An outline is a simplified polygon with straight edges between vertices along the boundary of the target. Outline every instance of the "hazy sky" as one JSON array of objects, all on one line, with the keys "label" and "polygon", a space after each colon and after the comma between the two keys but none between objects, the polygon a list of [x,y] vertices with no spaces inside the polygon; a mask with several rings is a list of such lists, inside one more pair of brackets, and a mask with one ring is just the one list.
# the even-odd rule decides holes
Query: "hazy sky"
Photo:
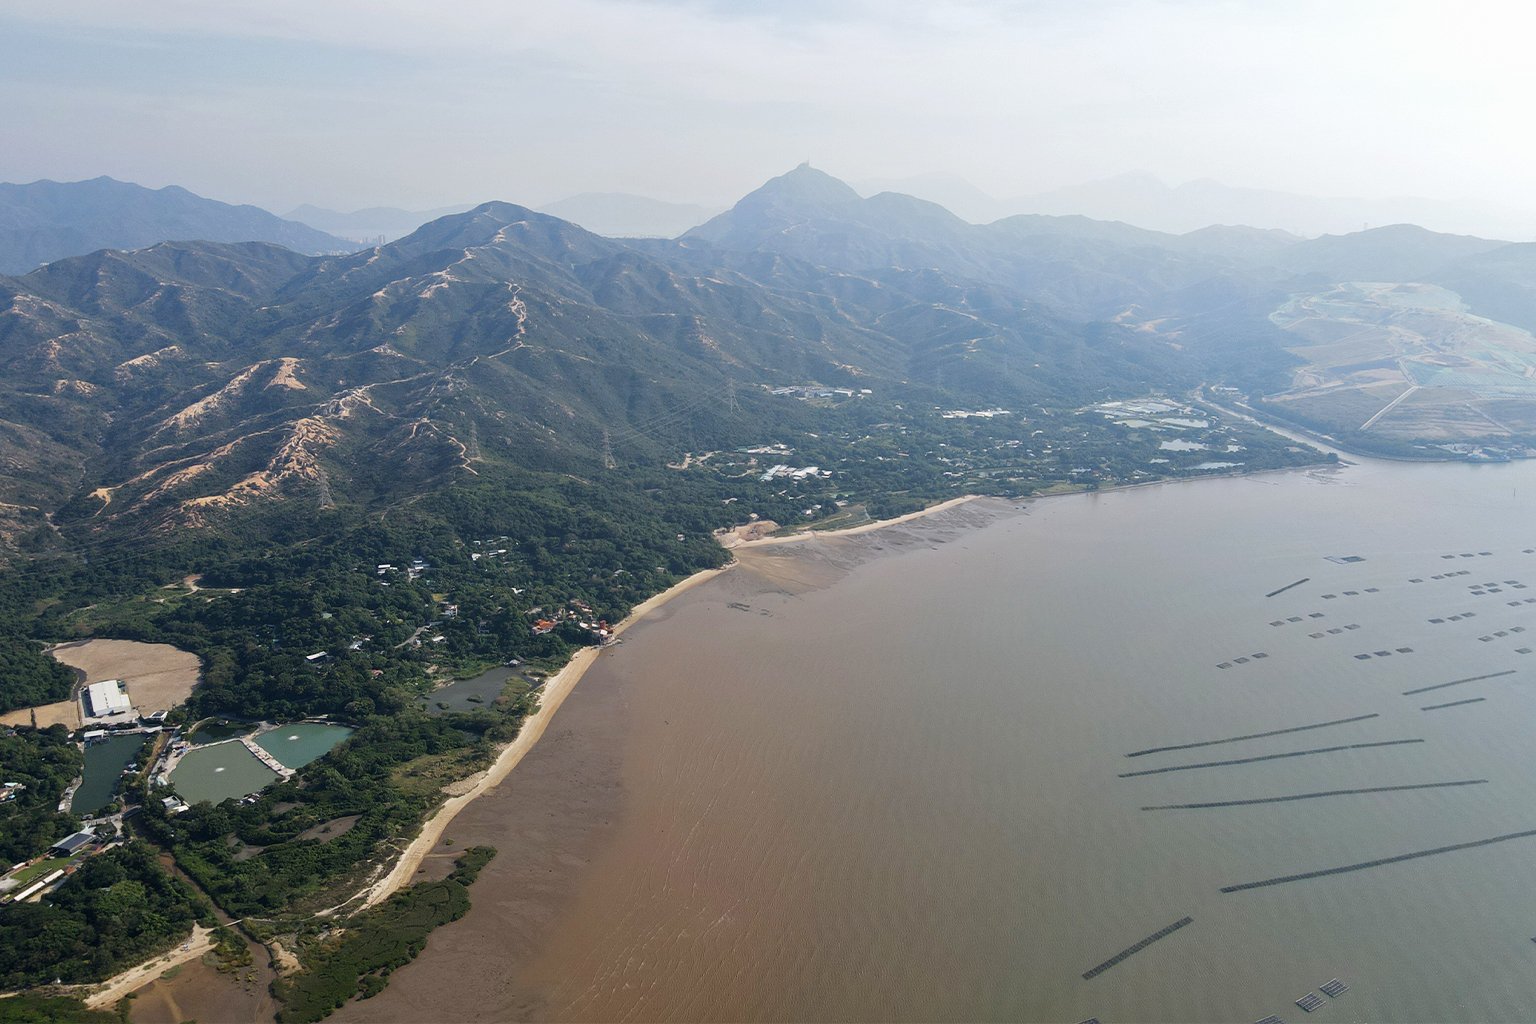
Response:
[{"label": "hazy sky", "polygon": [[496,198],[537,205],[581,190],[630,191],[670,199],[723,204],[803,160],[851,180],[956,173],[996,196],[1019,195],[1139,169],[1176,183],[1195,178],[1323,195],[1463,197],[1527,207],[1536,143],[1529,106],[1536,97],[1536,62],[1529,54],[1536,13],[1516,2],[1377,0],[763,0],[464,0],[451,4],[364,0],[3,0],[0,28],[0,180],[77,179],[101,174],[285,210],[304,201],[345,209],[374,204],[419,208]]}]

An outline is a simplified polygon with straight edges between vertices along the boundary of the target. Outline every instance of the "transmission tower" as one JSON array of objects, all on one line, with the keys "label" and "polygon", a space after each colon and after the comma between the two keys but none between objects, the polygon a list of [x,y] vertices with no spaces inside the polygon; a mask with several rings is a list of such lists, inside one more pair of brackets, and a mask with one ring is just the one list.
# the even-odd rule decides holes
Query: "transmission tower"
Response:
[{"label": "transmission tower", "polygon": [[317,485],[319,504],[321,509],[334,508],[334,503],[328,481],[328,476],[324,469],[317,467],[315,480]]},{"label": "transmission tower", "polygon": [[616,469],[617,464],[612,451],[610,432],[608,428],[604,428],[603,432],[602,449],[602,457],[603,465],[605,470],[612,470]]}]

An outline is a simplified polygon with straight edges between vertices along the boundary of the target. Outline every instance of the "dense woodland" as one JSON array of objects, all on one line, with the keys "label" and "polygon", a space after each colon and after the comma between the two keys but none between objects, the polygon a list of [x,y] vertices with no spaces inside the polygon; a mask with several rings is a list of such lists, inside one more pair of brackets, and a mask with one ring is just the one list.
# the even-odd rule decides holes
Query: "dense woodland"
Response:
[{"label": "dense woodland", "polygon": [[72,670],[45,655],[37,642],[15,636],[0,636],[0,711],[51,703],[69,697],[75,676]]},{"label": "dense woodland", "polygon": [[57,808],[65,791],[80,773],[84,758],[64,726],[54,726],[44,730],[22,729],[11,735],[0,734],[0,782],[18,782],[25,787],[15,797],[0,804],[0,862],[8,865],[28,859],[73,830],[78,822],[71,816],[59,813]]},{"label": "dense woodland", "polygon": [[14,989],[45,984],[57,978],[68,984],[101,979],[166,949],[185,938],[195,922],[213,923],[208,912],[185,886],[168,876],[156,862],[153,849],[138,841],[86,860],[45,902],[9,904],[0,909],[0,988]]}]

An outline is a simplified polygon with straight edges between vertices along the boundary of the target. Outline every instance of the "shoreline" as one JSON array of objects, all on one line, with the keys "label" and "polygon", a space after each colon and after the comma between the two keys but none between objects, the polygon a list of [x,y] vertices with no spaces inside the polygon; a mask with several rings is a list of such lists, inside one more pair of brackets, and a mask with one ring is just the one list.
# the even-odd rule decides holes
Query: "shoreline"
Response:
[{"label": "shoreline", "polygon": [[105,1008],[156,979],[167,970],[198,958],[214,947],[213,929],[194,924],[192,934],[181,944],[168,953],[164,953],[97,984],[99,988],[82,997],[86,1007],[93,1010]]},{"label": "shoreline", "polygon": [[[377,905],[408,884],[432,849],[437,845],[456,816],[473,801],[504,781],[543,735],[557,710],[601,653],[602,648],[581,648],[561,670],[547,680],[542,688],[539,710],[525,720],[516,738],[500,751],[490,767],[455,784],[473,783],[465,790],[453,794],[431,815],[385,875],[327,913],[333,913],[362,899],[359,911]],[[903,524],[981,499],[982,495],[968,494],[887,520],[877,520],[836,531],[807,531],[791,535],[721,545],[726,551],[801,542],[818,536],[850,536]],[[721,568],[702,570],[640,603],[613,629],[615,638],[653,611],[686,592],[737,567],[734,560]]]},{"label": "shoreline", "polygon": [[[469,789],[451,795],[423,824],[422,828],[406,847],[389,872],[333,911],[361,899],[360,910],[377,905],[408,884],[428,854],[437,844],[460,811],[505,780],[543,735],[556,712],[603,650],[598,647],[585,647],[575,653],[569,662],[545,682],[540,692],[540,705],[537,711],[525,719],[517,736],[500,751],[490,767],[457,783],[473,782]],[[732,563],[720,568],[700,571],[636,606],[612,631],[616,638],[648,614],[684,593],[735,568]]]},{"label": "shoreline", "polygon": [[[465,807],[503,782],[540,739],[557,710],[601,653],[602,647],[584,647],[563,667],[543,684],[539,710],[526,719],[517,736],[498,753],[491,766],[448,787],[449,797],[426,821],[387,873],[348,899],[320,914],[329,916],[361,900],[358,910],[372,908],[407,885],[456,817]],[[874,520],[844,529],[823,531],[805,530],[794,534],[728,542],[732,533],[716,533],[716,539],[726,551],[731,552],[800,543],[820,537],[844,537],[860,535],[922,519],[993,496],[968,493],[891,519]],[[612,631],[616,638],[642,618],[682,594],[737,567],[735,560],[720,568],[702,570],[637,605]],[[1102,489],[1099,493],[1172,482],[1191,482],[1164,478]],[[1249,476],[1272,472],[1291,472],[1318,468],[1314,465],[1233,474],[1229,476]],[[1012,499],[1032,502],[1040,497],[1064,497],[1068,494]],[[1230,475],[1222,474],[1193,479],[1213,479]],[[454,792],[467,783],[469,788]]]},{"label": "shoreline", "polygon": [[843,529],[831,530],[820,530],[808,529],[792,534],[726,542],[733,535],[729,533],[716,535],[724,548],[729,551],[796,543],[819,537],[842,537],[858,535],[928,517],[968,503],[983,499],[986,495],[968,494],[946,500],[913,512],[889,519],[871,521]]}]

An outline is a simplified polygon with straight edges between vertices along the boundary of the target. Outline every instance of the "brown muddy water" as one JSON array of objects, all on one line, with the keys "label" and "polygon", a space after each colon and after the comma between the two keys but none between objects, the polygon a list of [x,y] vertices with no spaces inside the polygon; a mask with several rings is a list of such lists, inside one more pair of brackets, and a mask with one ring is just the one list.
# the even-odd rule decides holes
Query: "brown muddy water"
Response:
[{"label": "brown muddy water", "polygon": [[[1536,492],[1536,463],[1493,466],[1360,464],[1343,469],[1169,485],[1013,505],[984,501],[887,531],[744,551],[740,568],[667,604],[596,662],[523,764],[454,822],[439,853],[487,842],[500,851],[474,888],[471,913],[439,931],[382,995],[336,1015],[350,1021],[959,1020],[1247,1021],[1308,1016],[1293,1002],[1337,977],[1350,987],[1309,1020],[1480,1021],[1536,1018],[1536,833],[1536,764]],[[1251,888],[1247,884],[1360,866]]]}]

